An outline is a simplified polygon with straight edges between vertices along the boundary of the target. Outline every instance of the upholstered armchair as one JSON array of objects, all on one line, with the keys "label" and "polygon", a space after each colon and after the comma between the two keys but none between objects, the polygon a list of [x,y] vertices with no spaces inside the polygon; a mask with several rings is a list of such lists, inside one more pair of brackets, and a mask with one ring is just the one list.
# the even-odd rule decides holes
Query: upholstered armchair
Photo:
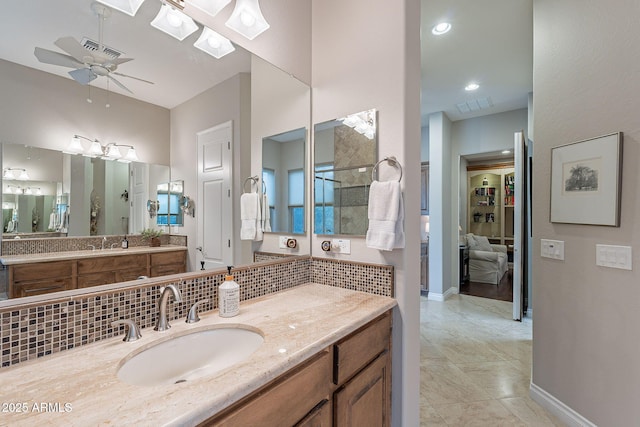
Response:
[{"label": "upholstered armchair", "polygon": [[469,250],[469,265],[470,281],[495,284],[498,284],[508,269],[507,247],[504,245],[490,244],[486,236],[478,236],[471,233],[464,236]]}]

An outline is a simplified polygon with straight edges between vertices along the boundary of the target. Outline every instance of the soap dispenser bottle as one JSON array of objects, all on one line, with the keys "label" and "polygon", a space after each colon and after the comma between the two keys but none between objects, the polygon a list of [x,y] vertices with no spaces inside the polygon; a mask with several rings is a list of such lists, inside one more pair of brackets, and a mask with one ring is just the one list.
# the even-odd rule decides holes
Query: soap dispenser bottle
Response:
[{"label": "soap dispenser bottle", "polygon": [[122,249],[128,249],[129,245],[129,243],[125,234],[121,244]]},{"label": "soap dispenser bottle", "polygon": [[219,315],[222,317],[233,317],[239,313],[240,293],[239,285],[234,281],[234,277],[231,273],[232,266],[227,266],[228,273],[225,277],[225,281],[219,286],[218,295],[219,293]]}]

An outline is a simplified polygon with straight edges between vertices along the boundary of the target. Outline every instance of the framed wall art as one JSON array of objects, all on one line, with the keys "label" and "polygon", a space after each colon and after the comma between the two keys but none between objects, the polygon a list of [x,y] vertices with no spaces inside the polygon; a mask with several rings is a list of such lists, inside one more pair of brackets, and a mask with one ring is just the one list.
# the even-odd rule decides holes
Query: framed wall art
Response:
[{"label": "framed wall art", "polygon": [[565,223],[610,226],[618,227],[620,222],[620,210],[623,136],[621,132],[615,133],[552,148],[551,159],[551,188],[550,221],[554,223]]}]

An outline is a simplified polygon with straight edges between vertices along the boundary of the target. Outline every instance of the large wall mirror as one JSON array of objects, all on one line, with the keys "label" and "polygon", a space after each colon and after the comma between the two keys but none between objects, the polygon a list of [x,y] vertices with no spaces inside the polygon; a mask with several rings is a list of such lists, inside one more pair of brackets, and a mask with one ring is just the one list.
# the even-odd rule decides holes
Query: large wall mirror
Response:
[{"label": "large wall mirror", "polygon": [[314,125],[314,233],[321,235],[365,235],[368,226],[367,211],[369,188],[372,181],[371,171],[377,160],[377,123],[376,110],[372,109]]},{"label": "large wall mirror", "polygon": [[[29,180],[21,180],[19,175],[2,181],[3,229],[5,239],[49,236],[75,237],[101,235],[138,234],[143,228],[163,226],[165,231],[187,235],[189,244],[189,261],[191,269],[199,268],[199,254],[195,249],[199,229],[196,224],[205,213],[205,206],[196,195],[196,161],[183,165],[183,160],[197,154],[188,147],[197,132],[227,121],[230,115],[237,113],[233,138],[247,143],[234,152],[233,190],[229,193],[234,205],[241,194],[240,187],[246,176],[259,174],[262,168],[252,163],[255,150],[261,151],[262,137],[302,127],[310,128],[310,103],[300,101],[302,97],[292,97],[284,83],[310,88],[279,68],[272,73],[254,72],[254,55],[237,45],[234,52],[220,59],[210,57],[192,46],[202,31],[179,42],[148,25],[160,8],[160,2],[144,2],[134,18],[115,11],[105,24],[105,40],[109,46],[122,51],[134,60],[122,65],[118,72],[155,80],[147,70],[165,71],[168,56],[174,62],[197,63],[201,68],[198,90],[188,84],[197,82],[184,69],[179,79],[172,73],[172,85],[164,90],[156,79],[151,99],[140,99],[171,111],[171,122],[164,132],[168,119],[155,129],[181,145],[165,157],[155,155],[166,148],[156,149],[157,139],[149,138],[146,129],[135,128],[144,118],[124,114],[113,92],[118,90],[112,81],[109,93],[101,76],[86,86],[69,80],[68,68],[51,65],[41,71],[30,68],[35,46],[63,53],[54,43],[60,37],[71,36],[77,39],[98,37],[98,19],[91,9],[90,2],[33,0],[28,2],[13,2],[0,19],[3,28],[17,36],[0,42],[0,85],[7,96],[4,112],[19,115],[14,124],[3,121],[0,127],[4,168],[26,168]],[[128,133],[113,140],[135,145],[141,162],[124,163],[61,153],[75,132],[107,141],[108,133],[118,134],[124,128]],[[183,193],[193,197],[196,217],[190,218],[182,212],[182,227],[172,228],[180,221],[171,204],[171,190],[167,194],[169,204],[166,220],[171,226],[158,225],[157,218],[151,219],[146,207],[149,200],[158,200],[158,184],[184,181]],[[250,85],[216,98],[216,105],[199,105],[203,91],[223,86],[225,90],[246,74],[251,74]],[[250,242],[233,264],[238,265],[252,261],[253,250],[276,251]],[[178,108],[191,100],[205,119],[197,123],[193,115],[174,114]],[[191,95],[170,106],[155,101],[168,92],[181,91]],[[40,165],[14,162],[10,151],[30,150],[22,155],[31,159],[44,159]],[[122,77],[122,81],[138,96],[145,83]],[[255,95],[253,75],[262,75],[261,86],[273,89]],[[289,224],[273,223],[273,230],[289,233]],[[166,42],[162,55],[147,55],[149,51]],[[134,138],[144,139],[147,150],[141,150]],[[142,48],[128,44],[133,38],[143,43]],[[33,19],[33,9],[48,19]],[[88,112],[99,105],[102,109],[99,115]],[[242,247],[238,235],[231,247]],[[306,120],[290,121],[297,114],[304,116]],[[188,135],[179,134],[178,128],[190,130]],[[20,84],[15,84],[16,75],[21,75]],[[19,57],[10,57],[10,53],[18,51]],[[291,205],[299,212],[295,199]],[[302,220],[303,230],[310,229]]]},{"label": "large wall mirror", "polygon": [[268,204],[270,227],[272,232],[292,234],[305,234],[305,228],[305,151],[307,136],[307,128],[300,128],[268,137],[262,138],[262,183],[263,203]]}]

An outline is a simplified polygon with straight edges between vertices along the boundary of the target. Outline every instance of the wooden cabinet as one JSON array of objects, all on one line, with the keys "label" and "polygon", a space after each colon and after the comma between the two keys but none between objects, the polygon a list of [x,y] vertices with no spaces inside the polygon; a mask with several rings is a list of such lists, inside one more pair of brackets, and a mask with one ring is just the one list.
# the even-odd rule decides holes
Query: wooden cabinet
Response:
[{"label": "wooden cabinet", "polygon": [[89,287],[138,279],[139,276],[158,276],[181,273],[186,271],[186,250],[181,249],[157,253],[142,253],[88,257],[73,260],[38,262],[9,265],[9,297],[13,298],[36,295],[72,289]]},{"label": "wooden cabinet", "polygon": [[304,422],[312,422],[306,425],[323,425],[316,424],[322,415],[317,413],[316,406],[329,400],[331,391],[328,379],[331,373],[331,359],[329,350],[324,350],[305,363],[279,378],[273,383],[260,391],[253,397],[248,400],[242,401],[224,414],[204,424],[206,426],[233,427],[256,426],[291,426]]},{"label": "wooden cabinet", "polygon": [[37,295],[60,291],[74,289],[76,288],[76,265],[74,261],[56,261],[52,262],[12,265],[9,268],[9,297],[12,298]]},{"label": "wooden cabinet", "polygon": [[391,329],[391,310],[281,376],[205,422],[200,426],[244,426],[279,427],[283,426],[312,427],[390,426],[391,390],[391,362],[390,351]]},{"label": "wooden cabinet", "polygon": [[173,251],[175,252],[155,253],[150,254],[151,259],[150,264],[150,276],[154,277],[172,274],[178,274],[186,271],[186,251]]}]

